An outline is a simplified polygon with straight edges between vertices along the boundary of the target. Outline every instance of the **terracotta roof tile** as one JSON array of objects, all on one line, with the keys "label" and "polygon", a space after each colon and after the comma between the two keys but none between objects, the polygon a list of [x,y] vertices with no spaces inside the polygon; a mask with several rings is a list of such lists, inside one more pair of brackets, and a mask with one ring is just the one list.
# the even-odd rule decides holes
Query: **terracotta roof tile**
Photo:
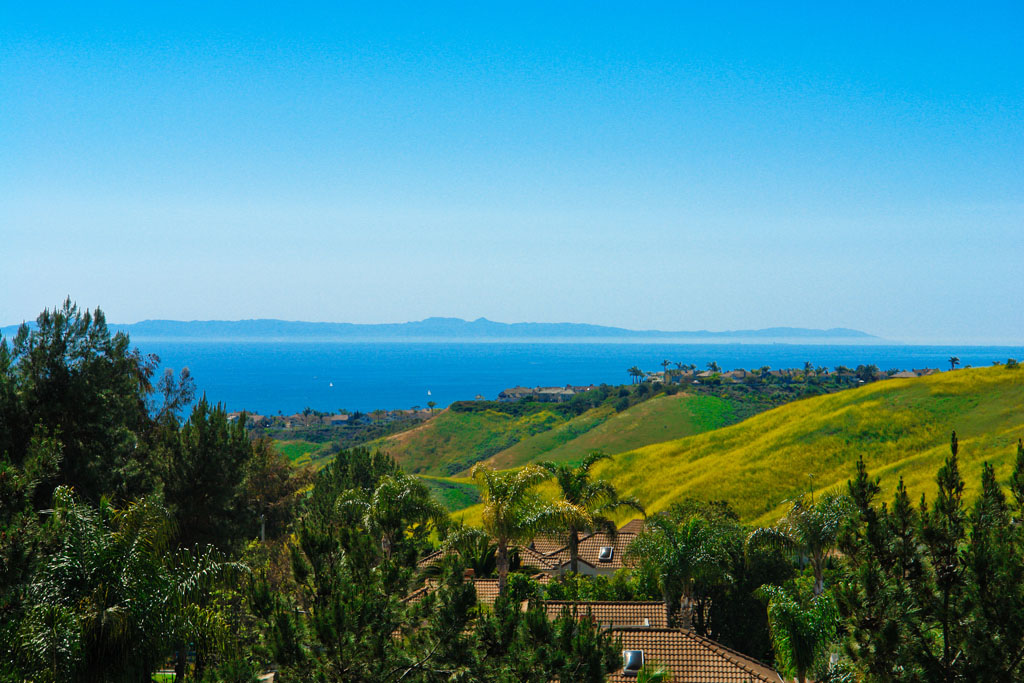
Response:
[{"label": "terracotta roof tile", "polygon": [[[778,683],[782,680],[779,674],[764,664],[689,631],[673,629],[635,628],[616,628],[609,632],[614,637],[621,638],[623,650],[643,650],[645,664],[661,665],[670,669],[672,683],[749,683],[753,682]],[[620,670],[608,675],[607,681],[614,683],[635,682],[636,675],[625,674]]]},{"label": "terracotta roof tile", "polygon": [[[604,533],[595,533],[581,539],[578,546],[578,554],[580,559],[595,567],[605,569],[618,569],[625,566],[624,561],[625,551],[638,534],[626,532],[628,533],[617,533],[614,539]],[[568,548],[564,547],[560,550],[547,556],[558,566],[562,566],[570,561]],[[600,561],[599,556],[602,547],[613,547],[612,559],[606,562]]]},{"label": "terracotta roof tile", "polygon": [[663,602],[596,601],[592,602],[548,601],[545,604],[549,620],[558,617],[565,609],[578,618],[592,618],[603,628],[609,628],[629,626],[663,628],[668,627],[668,606]]},{"label": "terracotta roof tile", "polygon": [[[472,582],[477,594],[477,601],[482,604],[493,605],[498,595],[498,579],[474,578]],[[440,582],[435,579],[428,579],[424,585],[403,598],[402,602],[413,604],[419,601],[426,595],[436,590]],[[544,584],[552,580],[546,575],[532,577],[540,583]]]},{"label": "terracotta roof tile", "polygon": [[[516,546],[514,550],[518,551],[521,567],[546,572],[554,571],[558,564],[531,548],[523,546]],[[450,553],[456,552],[448,547],[426,555],[417,562],[417,568],[423,569],[437,564]],[[509,548],[511,553],[513,548]]]},{"label": "terracotta roof tile", "polygon": [[553,535],[539,535],[533,539],[531,544],[534,549],[540,553],[545,555],[560,550],[566,546],[566,538]]},{"label": "terracotta roof tile", "polygon": [[637,518],[639,519],[634,519],[628,522],[618,529],[619,534],[627,533],[638,534],[643,531],[645,524],[644,518]]}]

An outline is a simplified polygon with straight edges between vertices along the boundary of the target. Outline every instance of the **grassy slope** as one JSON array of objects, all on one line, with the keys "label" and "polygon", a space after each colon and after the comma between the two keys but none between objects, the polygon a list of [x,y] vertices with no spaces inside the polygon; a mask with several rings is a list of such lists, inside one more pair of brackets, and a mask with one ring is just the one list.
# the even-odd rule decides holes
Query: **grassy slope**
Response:
[{"label": "grassy slope", "polygon": [[456,511],[479,503],[481,497],[478,488],[469,481],[461,481],[449,478],[420,475],[420,479],[428,486],[435,498],[450,511]]},{"label": "grassy slope", "polygon": [[539,460],[578,461],[590,451],[599,450],[613,454],[718,428],[732,421],[733,407],[730,402],[713,396],[693,396],[679,394],[672,396],[660,396],[636,405],[620,413],[615,413],[611,406],[601,406],[547,432],[533,436],[518,443],[487,460],[488,464],[500,469],[516,467]]},{"label": "grassy slope", "polygon": [[370,447],[379,447],[391,454],[407,472],[422,474],[444,475],[460,471],[475,462],[499,452],[521,439],[564,423],[565,419],[548,410],[521,417],[517,417],[494,410],[464,413],[445,410],[419,427],[370,443]]},{"label": "grassy slope", "polygon": [[[959,455],[968,499],[972,499],[979,486],[981,463],[992,461],[999,481],[1006,482],[1014,465],[1017,439],[1024,436],[1024,369],[1013,371],[998,367],[960,370],[924,378],[885,381],[852,390],[787,404],[732,426],[623,453],[595,468],[595,475],[612,481],[622,494],[636,496],[654,513],[685,497],[729,500],[745,521],[771,525],[787,510],[787,501],[812,487],[817,491],[844,488],[861,453],[873,475],[881,477],[883,491],[879,501],[889,500],[901,475],[915,500],[924,492],[931,501],[935,494],[934,475],[948,453],[950,432],[956,429],[960,443]],[[452,514],[468,524],[479,524],[480,504]],[[540,490],[551,495],[554,490],[548,485]]]},{"label": "grassy slope", "polygon": [[770,524],[785,510],[785,501],[813,487],[818,491],[846,485],[860,453],[874,475],[881,476],[884,496],[888,496],[901,475],[915,498],[924,493],[934,497],[934,474],[948,453],[949,432],[956,429],[960,442],[961,471],[967,483],[968,498],[978,488],[981,462],[992,461],[1001,480],[1006,481],[1014,464],[1016,440],[1024,434],[1024,371],[997,367],[961,370],[919,379],[891,380],[840,393],[803,400],[777,408],[730,427],[625,453],[596,468],[598,475],[609,479],[624,493],[637,496],[654,512],[686,496],[730,500],[744,519]]},{"label": "grassy slope", "polygon": [[594,449],[612,454],[716,428],[734,421],[734,408],[730,401],[710,396],[660,396],[637,404],[617,414],[611,405],[601,405],[569,420],[548,409],[519,418],[496,410],[468,412],[444,411],[417,428],[376,441],[370,445],[387,450],[407,471],[421,474],[466,476],[469,466],[481,460],[499,468],[515,467],[540,460],[578,460]]},{"label": "grassy slope", "polygon": [[312,456],[323,446],[321,444],[300,440],[289,440],[285,441],[275,441],[274,446],[294,463],[298,465],[310,464]]}]

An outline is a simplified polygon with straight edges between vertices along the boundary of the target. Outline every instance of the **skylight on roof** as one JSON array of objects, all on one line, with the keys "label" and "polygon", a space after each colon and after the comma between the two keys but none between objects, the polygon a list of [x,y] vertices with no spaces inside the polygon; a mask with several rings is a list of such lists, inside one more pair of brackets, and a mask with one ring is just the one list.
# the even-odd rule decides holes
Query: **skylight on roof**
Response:
[{"label": "skylight on roof", "polygon": [[644,660],[643,650],[623,650],[623,673],[628,674],[637,674],[643,668]]},{"label": "skylight on roof", "polygon": [[598,560],[601,562],[609,562],[612,560],[614,549],[612,546],[603,546],[600,548]]}]

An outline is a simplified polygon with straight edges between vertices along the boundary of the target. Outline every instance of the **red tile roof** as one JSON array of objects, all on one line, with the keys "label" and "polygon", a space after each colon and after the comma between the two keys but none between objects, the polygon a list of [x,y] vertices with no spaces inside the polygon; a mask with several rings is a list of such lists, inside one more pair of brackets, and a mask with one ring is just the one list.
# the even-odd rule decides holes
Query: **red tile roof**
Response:
[{"label": "red tile roof", "polygon": [[[613,570],[625,567],[624,560],[625,551],[636,537],[637,533],[617,533],[614,539],[604,533],[595,533],[581,539],[578,546],[578,558],[597,568]],[[568,547],[564,547],[558,551],[547,556],[556,566],[563,566],[569,564],[570,560]],[[611,546],[613,550],[611,561],[605,562],[599,561],[601,547]]]},{"label": "red tile roof", "polygon": [[552,535],[538,535],[532,541],[531,546],[537,551],[542,554],[547,554],[555,552],[565,547],[567,542],[566,538],[562,536]]},{"label": "red tile roof", "polygon": [[[477,601],[482,604],[493,605],[498,595],[498,578],[473,578],[472,582],[477,594]],[[408,595],[401,602],[416,603],[426,595],[436,590],[440,583],[437,579],[427,579],[426,584]],[[542,584],[550,582],[550,577],[543,575],[532,578]]]},{"label": "red tile roof", "polygon": [[617,530],[621,533],[619,534],[626,533],[638,534],[643,531],[645,524],[645,519],[640,518],[629,521]]},{"label": "red tile roof", "polygon": [[579,619],[590,618],[597,622],[602,628],[609,628],[630,626],[664,628],[668,626],[668,611],[666,603],[662,602],[598,601],[592,602],[546,601],[545,605],[549,619],[557,618],[566,608],[571,614]]},{"label": "red tile roof", "polygon": [[[609,633],[613,636],[621,639],[623,650],[643,650],[645,665],[660,665],[669,668],[671,672],[669,680],[675,683],[778,683],[782,680],[779,674],[762,663],[685,629],[635,628],[613,628]],[[608,676],[607,681],[614,683],[636,682],[636,674],[624,674],[621,669]]]},{"label": "red tile roof", "polygon": [[[509,549],[510,554],[514,551],[518,552],[520,560],[520,567],[545,572],[554,571],[557,567],[557,563],[531,548],[523,546],[516,546]],[[449,548],[445,548],[425,556],[417,562],[417,567],[421,570],[438,563],[450,553],[455,551]]]}]

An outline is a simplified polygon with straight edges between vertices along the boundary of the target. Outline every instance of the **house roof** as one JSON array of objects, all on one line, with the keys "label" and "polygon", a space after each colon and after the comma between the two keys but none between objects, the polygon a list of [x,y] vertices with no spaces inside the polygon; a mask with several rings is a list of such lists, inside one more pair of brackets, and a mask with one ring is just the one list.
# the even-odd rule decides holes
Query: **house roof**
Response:
[{"label": "house roof", "polygon": [[645,524],[645,520],[641,518],[637,518],[629,521],[621,527],[619,528],[618,533],[621,534],[625,533],[638,534],[643,531]]},{"label": "house roof", "polygon": [[[617,533],[613,540],[607,533],[595,533],[580,539],[578,547],[578,558],[597,568],[612,569],[618,569],[624,567],[624,555],[627,548],[636,537],[636,533],[624,532],[626,533]],[[563,547],[562,549],[547,556],[558,568],[570,562],[569,547]],[[609,545],[613,550],[611,561],[603,562],[599,560],[600,549]]]},{"label": "house roof", "polygon": [[561,536],[544,534],[535,536],[531,544],[534,550],[544,555],[558,551],[566,547],[566,538]]},{"label": "house roof", "polygon": [[[544,572],[552,571],[557,568],[558,564],[535,550],[522,546],[510,547],[509,552],[517,551],[520,559],[520,567],[533,569]],[[423,569],[440,563],[443,558],[456,551],[449,548],[444,548],[421,558],[417,563],[417,568]]]},{"label": "house roof", "polygon": [[[778,683],[782,680],[778,673],[760,662],[689,631],[676,629],[627,627],[612,629],[609,633],[614,637],[621,638],[623,650],[643,650],[645,664],[655,664],[667,667],[672,672],[669,680],[675,683],[747,683],[751,682]],[[612,683],[635,682],[637,676],[623,673],[621,669],[610,674],[606,680]]]},{"label": "house roof", "polygon": [[[498,578],[472,578],[472,582],[477,595],[477,601],[482,604],[493,605],[498,595]],[[424,585],[403,598],[401,602],[410,603],[416,603],[428,594],[436,590],[440,584],[440,580],[428,578]],[[540,575],[532,578],[542,584],[550,582],[550,576]]]},{"label": "house roof", "polygon": [[576,619],[591,618],[603,628],[630,626],[664,628],[668,627],[668,609],[666,603],[662,602],[599,601],[593,602],[548,601],[545,603],[548,619],[556,619],[566,608]]}]

